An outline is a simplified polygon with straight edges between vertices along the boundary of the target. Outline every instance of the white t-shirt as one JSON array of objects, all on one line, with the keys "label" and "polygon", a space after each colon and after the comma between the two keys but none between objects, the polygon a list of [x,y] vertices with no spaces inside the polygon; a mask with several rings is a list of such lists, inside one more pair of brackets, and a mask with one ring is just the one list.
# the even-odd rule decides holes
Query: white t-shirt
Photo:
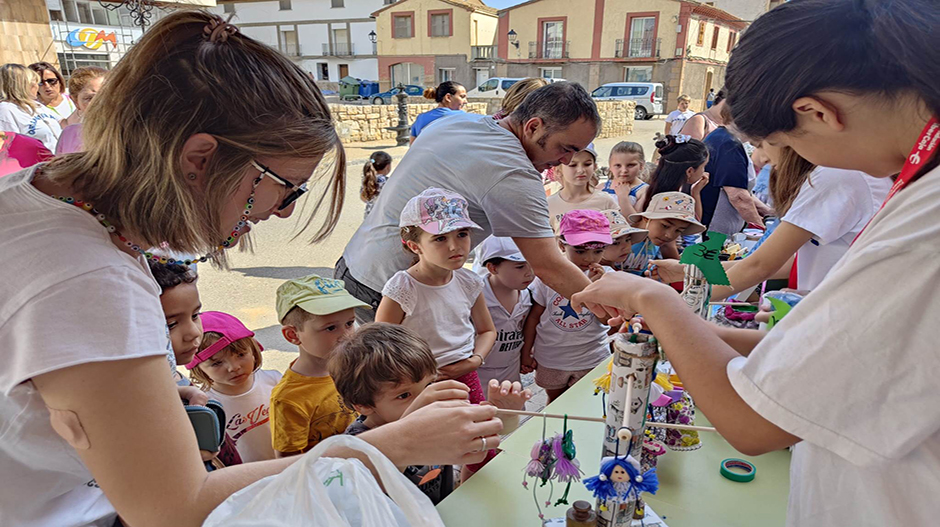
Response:
[{"label": "white t-shirt", "polygon": [[457,112],[434,123],[434,141],[416,141],[398,165],[381,192],[372,211],[363,222],[346,247],[343,255],[349,271],[356,280],[376,291],[381,291],[386,282],[397,272],[411,266],[413,255],[402,250],[398,217],[408,201],[430,187],[448,189],[458,193],[468,201],[470,218],[482,228],[471,230],[471,248],[490,235],[510,237],[541,238],[554,236],[549,223],[545,193],[540,175],[527,156],[516,136],[502,127],[490,116]]},{"label": "white t-shirt", "polygon": [[66,119],[77,109],[68,95],[63,94],[61,102],[55,106],[46,106],[53,114],[57,116],[59,120]]},{"label": "white t-shirt", "polygon": [[481,294],[484,286],[482,278],[470,271],[462,268],[455,271],[450,282],[442,286],[430,286],[417,281],[406,271],[399,271],[388,282],[382,291],[382,295],[396,301],[406,313],[402,325],[413,330],[427,342],[439,366],[445,366],[470,357],[474,347],[476,331],[470,317],[471,309]]},{"label": "white t-shirt", "polygon": [[862,172],[830,168],[818,167],[812,172],[782,220],[812,233],[814,238],[800,248],[798,254],[798,289],[811,290],[816,288],[832,267],[845,253],[857,235],[862,230],[884,201],[892,185],[890,178],[874,178]]},{"label": "white t-shirt", "polygon": [[675,110],[668,114],[665,120],[666,123],[671,123],[670,134],[673,135],[677,135],[682,129],[686,121],[690,118],[695,115],[695,111],[687,110],[683,112]]},{"label": "white t-shirt", "polygon": [[51,152],[55,152],[55,148],[61,132],[59,120],[49,108],[37,103],[37,108],[32,115],[13,103],[4,101],[0,103],[0,131],[11,131],[32,137],[42,142]]},{"label": "white t-shirt", "polygon": [[499,302],[493,290],[488,275],[483,278],[484,284],[483,294],[489,312],[494,323],[497,334],[496,342],[485,360],[485,364],[477,370],[481,383],[484,387],[488,384],[490,379],[516,381],[520,381],[521,350],[523,342],[523,325],[532,305],[532,292],[528,289],[520,291],[518,300],[511,313]]},{"label": "white t-shirt", "polygon": [[[569,300],[545,285],[539,278],[529,286],[533,292],[533,302],[545,307],[537,327],[534,345],[534,357],[540,366],[566,371],[578,371],[595,367],[610,356],[607,334],[609,326],[602,324],[592,312],[584,307],[579,313],[573,309]],[[605,267],[606,272],[612,272],[611,268]]]},{"label": "white t-shirt", "polygon": [[254,381],[251,389],[246,393],[235,396],[226,395],[211,389],[207,391],[208,397],[222,403],[227,418],[226,431],[233,441],[243,462],[249,462],[274,459],[275,455],[272,445],[272,437],[269,421],[270,394],[283,375],[276,370],[260,370],[254,373]]},{"label": "white t-shirt", "polygon": [[134,259],[114,246],[104,228],[88,212],[40,193],[30,183],[36,167],[23,171],[0,178],[0,254],[4,255],[0,272],[0,348],[4,355],[4,366],[0,370],[0,487],[0,525],[35,526],[112,526],[116,515],[74,449],[51,428],[49,413],[31,377],[85,363],[165,355],[167,347],[165,320],[159,299],[160,291],[143,259]]},{"label": "white t-shirt", "polygon": [[734,389],[755,411],[784,430],[803,439],[794,449],[787,526],[895,526],[934,525],[940,513],[937,491],[940,480],[940,409],[936,396],[940,365],[935,325],[940,318],[940,258],[940,169],[935,169],[891,199],[818,287],[769,332],[749,356],[731,360],[727,371]]}]

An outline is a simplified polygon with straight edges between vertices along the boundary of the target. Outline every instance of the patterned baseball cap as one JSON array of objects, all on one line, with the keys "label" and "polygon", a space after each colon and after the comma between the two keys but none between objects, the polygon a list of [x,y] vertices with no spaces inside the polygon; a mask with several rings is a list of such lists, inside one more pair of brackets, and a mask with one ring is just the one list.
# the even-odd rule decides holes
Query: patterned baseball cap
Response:
[{"label": "patterned baseball cap", "polygon": [[559,234],[567,245],[578,246],[590,243],[612,244],[612,238],[610,232],[610,222],[604,214],[595,210],[573,210],[564,214],[559,225]]},{"label": "patterned baseball cap", "polygon": [[653,195],[645,212],[631,215],[630,220],[635,222],[641,218],[652,219],[675,219],[687,222],[690,224],[683,233],[687,235],[700,233],[705,231],[706,227],[695,218],[695,201],[693,197],[687,194],[679,192],[667,192]]},{"label": "patterned baseball cap", "polygon": [[296,306],[313,315],[328,315],[352,308],[372,308],[367,304],[360,301],[347,292],[343,281],[321,277],[317,275],[310,275],[302,278],[288,280],[279,286],[276,293],[276,307],[278,320],[282,321],[287,313]]},{"label": "patterned baseball cap", "polygon": [[610,223],[611,238],[615,240],[619,238],[629,236],[629,243],[633,244],[642,242],[648,234],[647,230],[632,227],[620,211],[611,209],[602,211]]},{"label": "patterned baseball cap", "polygon": [[416,226],[431,234],[443,234],[465,228],[481,229],[481,227],[470,219],[468,211],[468,203],[466,199],[455,192],[438,188],[428,188],[415,197],[408,201],[401,213],[399,227],[407,227]]}]

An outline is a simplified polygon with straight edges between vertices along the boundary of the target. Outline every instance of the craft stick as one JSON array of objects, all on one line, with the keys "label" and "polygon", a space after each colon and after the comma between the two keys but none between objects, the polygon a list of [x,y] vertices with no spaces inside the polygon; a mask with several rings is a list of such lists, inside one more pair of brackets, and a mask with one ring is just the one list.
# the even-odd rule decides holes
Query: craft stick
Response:
[{"label": "craft stick", "polygon": [[[606,423],[605,418],[571,415],[567,415],[528,411],[522,410],[497,409],[497,414],[523,416],[542,417],[556,419],[563,419],[566,417],[570,420],[601,423]],[[661,423],[648,421],[645,427],[655,427],[685,430],[707,431],[716,432],[716,428],[710,427],[686,425],[666,423]]]},{"label": "craft stick", "polygon": [[617,436],[619,440],[629,443],[631,441],[633,433],[629,427],[632,406],[633,384],[636,379],[635,373],[630,373],[624,380],[627,385],[623,410],[624,411],[621,427],[617,432]]}]

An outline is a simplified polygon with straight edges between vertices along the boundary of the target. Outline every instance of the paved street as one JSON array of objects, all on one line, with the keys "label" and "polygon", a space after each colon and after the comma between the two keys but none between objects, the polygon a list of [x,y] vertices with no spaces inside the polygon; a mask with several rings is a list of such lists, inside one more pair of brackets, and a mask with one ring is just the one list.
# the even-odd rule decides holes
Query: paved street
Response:
[{"label": "paved street", "polygon": [[[264,368],[283,371],[296,356],[296,349],[282,338],[275,311],[275,290],[284,280],[315,273],[331,277],[333,266],[341,255],[346,243],[361,223],[365,205],[359,199],[361,171],[364,162],[373,151],[384,150],[393,156],[397,162],[407,151],[407,147],[393,147],[391,142],[362,144],[347,148],[348,162],[346,199],[340,222],[330,238],[315,246],[308,245],[303,237],[291,240],[309,215],[309,204],[305,197],[319,195],[316,187],[301,200],[292,217],[286,220],[271,219],[253,229],[254,253],[236,252],[231,255],[231,270],[227,272],[214,269],[205,264],[199,266],[199,288],[204,309],[224,311],[235,315],[257,334],[259,340],[264,346]],[[633,135],[622,138],[600,139],[595,144],[602,166],[606,166],[610,149],[620,140],[633,140],[642,144],[649,158],[653,149],[652,137],[663,129],[663,119],[635,123]]]}]

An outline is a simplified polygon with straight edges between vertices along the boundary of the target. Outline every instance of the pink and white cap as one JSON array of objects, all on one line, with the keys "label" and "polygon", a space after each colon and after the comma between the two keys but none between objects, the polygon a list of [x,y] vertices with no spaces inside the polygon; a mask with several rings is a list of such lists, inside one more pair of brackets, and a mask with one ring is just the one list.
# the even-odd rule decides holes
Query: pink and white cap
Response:
[{"label": "pink and white cap", "polygon": [[603,213],[593,210],[573,210],[564,214],[559,225],[559,234],[567,245],[578,246],[589,243],[612,244],[612,240],[609,221]]},{"label": "pink and white cap", "polygon": [[428,188],[415,197],[408,201],[401,213],[399,227],[407,227],[416,226],[431,234],[443,234],[465,228],[481,229],[481,227],[470,219],[468,211],[468,202],[464,197],[455,192],[438,188]]}]

